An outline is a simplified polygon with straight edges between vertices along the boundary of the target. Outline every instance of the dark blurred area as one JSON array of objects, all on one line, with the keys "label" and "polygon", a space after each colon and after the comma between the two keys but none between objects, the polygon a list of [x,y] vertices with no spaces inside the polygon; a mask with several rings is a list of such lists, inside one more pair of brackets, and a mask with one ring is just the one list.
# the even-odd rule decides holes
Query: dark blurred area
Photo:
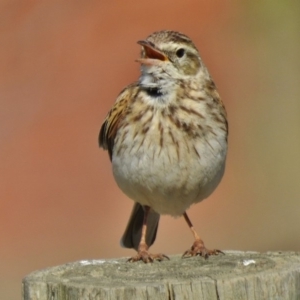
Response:
[{"label": "dark blurred area", "polygon": [[[51,0],[39,1],[1,0],[0,7],[0,238],[0,299],[19,299],[21,295],[21,279],[27,274],[35,270],[77,260],[119,257],[132,255],[133,251],[120,248],[119,243],[133,204],[118,188],[114,181],[108,156],[97,144],[98,133],[103,119],[121,90],[139,77],[139,65],[133,61],[139,56],[140,48],[136,43],[154,31],[164,29],[178,30],[190,36],[199,49],[202,57],[217,85],[227,109],[229,121],[229,151],[225,176],[219,187],[209,199],[191,208],[189,214],[197,230],[210,248],[265,251],[282,250],[300,251],[299,231],[300,125],[300,1],[203,1],[196,0],[184,1],[65,1]],[[168,254],[182,253],[192,244],[192,237],[183,218],[162,217],[154,252],[162,252]]]}]

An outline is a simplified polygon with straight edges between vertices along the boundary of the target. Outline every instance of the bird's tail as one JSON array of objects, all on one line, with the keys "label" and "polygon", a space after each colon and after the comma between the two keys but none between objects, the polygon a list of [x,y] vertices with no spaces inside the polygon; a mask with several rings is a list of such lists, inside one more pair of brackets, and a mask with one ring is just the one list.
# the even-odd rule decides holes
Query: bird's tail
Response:
[{"label": "bird's tail", "polygon": [[[135,203],[128,223],[125,231],[121,239],[121,246],[128,248],[133,248],[137,250],[140,242],[143,222],[144,218],[144,209],[142,205],[138,203]],[[151,209],[149,212],[147,222],[146,240],[146,244],[150,247],[154,243],[156,236],[160,215]]]}]

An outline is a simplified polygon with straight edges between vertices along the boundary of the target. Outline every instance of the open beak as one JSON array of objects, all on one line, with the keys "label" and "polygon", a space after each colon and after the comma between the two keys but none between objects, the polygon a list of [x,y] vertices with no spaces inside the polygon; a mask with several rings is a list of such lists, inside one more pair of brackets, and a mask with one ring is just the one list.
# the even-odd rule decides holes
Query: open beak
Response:
[{"label": "open beak", "polygon": [[157,49],[147,41],[141,40],[143,41],[138,41],[137,43],[143,47],[144,51],[144,57],[142,58],[137,59],[136,61],[146,65],[156,65],[163,61],[167,61],[168,59],[168,57],[162,52]]}]

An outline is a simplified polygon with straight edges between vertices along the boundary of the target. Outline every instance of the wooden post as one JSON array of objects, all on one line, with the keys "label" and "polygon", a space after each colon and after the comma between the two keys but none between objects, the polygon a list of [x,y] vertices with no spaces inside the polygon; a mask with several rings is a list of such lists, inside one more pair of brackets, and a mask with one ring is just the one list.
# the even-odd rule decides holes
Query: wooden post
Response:
[{"label": "wooden post", "polygon": [[206,260],[201,257],[197,257],[181,259],[180,256],[171,256],[169,261],[157,262],[150,264],[126,262],[126,258],[103,260],[88,260],[71,263],[34,272],[25,277],[23,281],[23,300],[30,300],[107,300],[123,299],[134,300],[153,299],[158,300],[162,299],[213,300],[267,300],[287,300],[300,299],[300,253],[290,252],[271,252],[265,253],[230,251],[226,251],[224,255],[213,256]]}]

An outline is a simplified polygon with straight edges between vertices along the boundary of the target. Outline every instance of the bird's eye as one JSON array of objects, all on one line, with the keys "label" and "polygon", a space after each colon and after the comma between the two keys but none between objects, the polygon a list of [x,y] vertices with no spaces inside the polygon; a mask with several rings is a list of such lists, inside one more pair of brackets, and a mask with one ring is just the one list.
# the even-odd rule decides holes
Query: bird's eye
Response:
[{"label": "bird's eye", "polygon": [[185,53],[185,49],[181,48],[176,51],[176,56],[179,58],[183,57]]}]

